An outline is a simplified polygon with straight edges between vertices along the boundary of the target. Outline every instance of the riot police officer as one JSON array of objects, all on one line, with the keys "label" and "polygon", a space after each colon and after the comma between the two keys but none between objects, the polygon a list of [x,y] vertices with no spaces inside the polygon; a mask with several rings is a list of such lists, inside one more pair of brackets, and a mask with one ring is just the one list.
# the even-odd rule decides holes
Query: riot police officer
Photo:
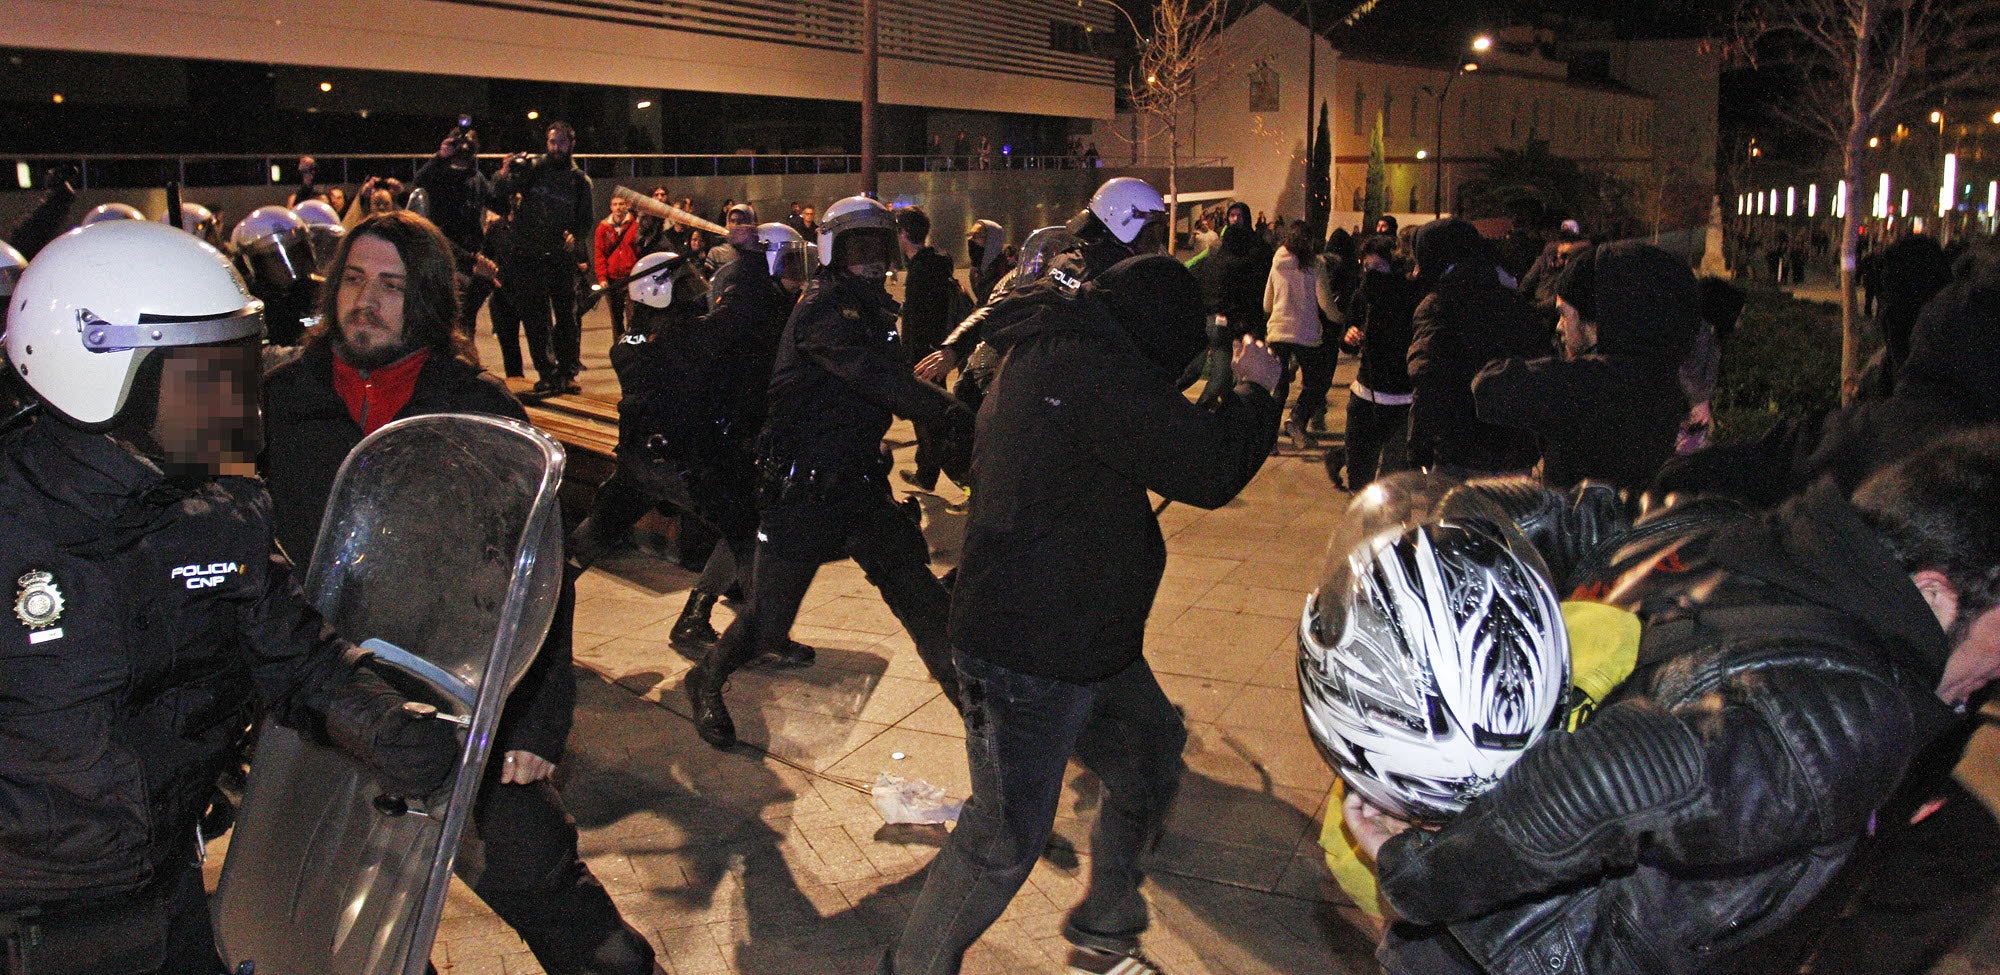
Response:
[{"label": "riot police officer", "polygon": [[896,323],[899,311],[883,286],[895,244],[897,226],[888,207],[863,195],[833,203],[819,227],[819,253],[827,263],[812,279],[784,329],[769,390],[769,416],[762,432],[759,542],[748,605],[685,680],[699,732],[713,747],[728,748],[737,739],[721,692],[729,673],[763,653],[779,654],[819,564],[852,556],[910,634],[927,668],[956,704],[957,688],[946,634],[949,595],[928,568],[928,548],[919,530],[892,501],[880,442],[895,415],[928,424],[968,445],[972,415],[940,388],[915,380],[903,358]]}]

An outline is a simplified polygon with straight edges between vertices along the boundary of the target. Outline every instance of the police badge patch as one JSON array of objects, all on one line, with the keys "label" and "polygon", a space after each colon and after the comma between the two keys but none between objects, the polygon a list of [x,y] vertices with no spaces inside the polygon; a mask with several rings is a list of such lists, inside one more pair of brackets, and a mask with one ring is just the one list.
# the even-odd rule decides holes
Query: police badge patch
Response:
[{"label": "police badge patch", "polygon": [[30,630],[44,630],[61,620],[65,601],[52,575],[45,571],[31,571],[18,579],[19,588],[13,608],[15,616]]}]

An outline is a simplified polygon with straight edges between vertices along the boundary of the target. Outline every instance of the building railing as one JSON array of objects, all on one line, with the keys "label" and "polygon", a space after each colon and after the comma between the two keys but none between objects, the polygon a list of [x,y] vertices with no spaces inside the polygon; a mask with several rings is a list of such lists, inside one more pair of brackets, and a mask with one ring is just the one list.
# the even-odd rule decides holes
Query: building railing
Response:
[{"label": "building railing", "polygon": [[[171,180],[188,187],[299,184],[298,154],[26,154],[0,157],[0,167],[12,163],[15,189],[41,189],[49,169],[69,166],[78,189],[158,187]],[[794,154],[576,154],[577,165],[594,178],[641,179],[860,173],[861,156],[836,153],[802,153]],[[1100,168],[1111,163],[1077,155],[998,152],[987,155],[877,155],[877,172],[947,172]],[[328,185],[357,184],[372,176],[408,180],[434,155],[408,153],[347,153],[315,155],[317,181]],[[481,154],[482,168],[491,173],[506,159],[508,154]],[[1217,164],[1213,161],[1183,161],[1183,167]]]}]

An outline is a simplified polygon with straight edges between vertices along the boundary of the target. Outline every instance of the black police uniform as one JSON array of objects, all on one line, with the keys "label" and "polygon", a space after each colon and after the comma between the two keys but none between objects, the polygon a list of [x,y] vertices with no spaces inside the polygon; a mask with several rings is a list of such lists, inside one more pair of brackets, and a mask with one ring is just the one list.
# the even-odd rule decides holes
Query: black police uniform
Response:
[{"label": "black police uniform", "polygon": [[[285,724],[347,744],[374,741],[385,703],[372,696],[386,687],[351,666],[360,653],[337,637],[303,598],[292,566],[272,544],[270,500],[257,480],[231,477],[183,485],[116,441],[43,418],[0,441],[0,569],[13,609],[0,615],[0,810],[0,972],[13,960],[32,971],[220,973],[198,865],[204,851],[198,823],[255,705]],[[377,753],[385,767],[406,757]]]},{"label": "black police uniform", "polygon": [[[760,530],[750,601],[688,681],[689,694],[717,693],[730,672],[762,653],[781,654],[803,598],[820,564],[854,557],[911,636],[929,671],[956,704],[957,688],[947,633],[949,596],[928,567],[928,547],[920,531],[892,500],[881,442],[895,416],[903,416],[969,442],[971,414],[938,387],[913,379],[900,349],[897,306],[880,284],[829,266],[812,280],[784,328],[769,389],[769,412],[760,443]],[[711,736],[712,724],[704,722],[704,737],[726,743],[734,734]]]}]

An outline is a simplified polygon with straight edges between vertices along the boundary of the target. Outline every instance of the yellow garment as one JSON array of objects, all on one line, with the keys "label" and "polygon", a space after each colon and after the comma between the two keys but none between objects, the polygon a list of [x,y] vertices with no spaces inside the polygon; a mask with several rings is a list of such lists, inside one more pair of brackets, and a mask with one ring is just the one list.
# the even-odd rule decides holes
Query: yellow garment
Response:
[{"label": "yellow garment", "polygon": [[[1601,603],[1564,602],[1561,607],[1569,640],[1572,666],[1573,706],[1566,723],[1573,732],[1635,668],[1642,626],[1634,614]],[[1334,879],[1361,910],[1376,918],[1382,917],[1377,880],[1373,866],[1364,862],[1343,820],[1344,782],[1336,779],[1325,809],[1323,829],[1319,841]]]}]

